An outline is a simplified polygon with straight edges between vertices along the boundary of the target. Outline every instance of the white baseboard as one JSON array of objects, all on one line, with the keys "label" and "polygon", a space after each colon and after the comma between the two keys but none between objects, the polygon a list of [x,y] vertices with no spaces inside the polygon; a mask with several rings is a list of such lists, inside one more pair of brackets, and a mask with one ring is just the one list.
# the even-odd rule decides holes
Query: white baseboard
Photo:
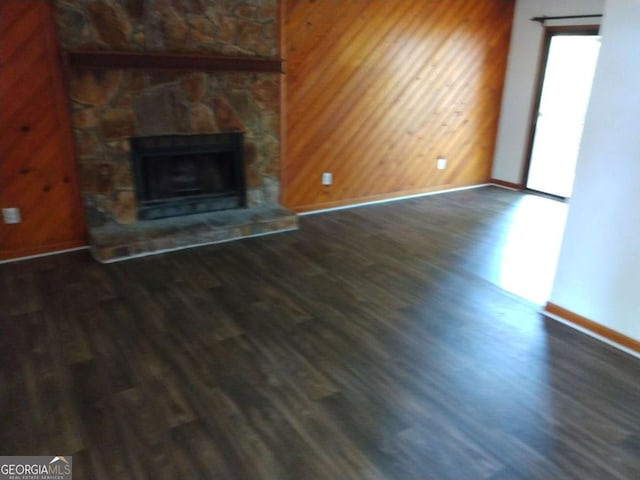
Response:
[{"label": "white baseboard", "polygon": [[50,252],[33,255],[22,257],[13,258],[4,260],[0,260],[0,264],[3,264],[16,262],[29,260],[39,258],[67,253],[89,249],[89,246],[81,246],[83,247],[78,247]]},{"label": "white baseboard", "polygon": [[363,202],[340,206],[302,212],[296,213],[300,216],[303,216],[329,212],[355,208],[372,205],[392,202],[416,198],[454,192],[480,188],[492,185],[491,183],[486,183],[475,185],[455,188],[415,194],[389,198],[385,199]]}]

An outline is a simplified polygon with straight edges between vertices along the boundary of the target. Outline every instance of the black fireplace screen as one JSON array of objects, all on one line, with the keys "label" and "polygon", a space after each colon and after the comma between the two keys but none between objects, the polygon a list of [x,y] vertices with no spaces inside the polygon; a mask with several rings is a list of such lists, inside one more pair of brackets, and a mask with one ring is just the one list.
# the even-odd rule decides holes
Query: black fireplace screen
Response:
[{"label": "black fireplace screen", "polygon": [[245,184],[243,164],[242,132],[221,134],[199,135],[174,135],[131,138],[132,158],[138,204],[138,215],[140,219],[152,219],[244,207],[246,203]]}]

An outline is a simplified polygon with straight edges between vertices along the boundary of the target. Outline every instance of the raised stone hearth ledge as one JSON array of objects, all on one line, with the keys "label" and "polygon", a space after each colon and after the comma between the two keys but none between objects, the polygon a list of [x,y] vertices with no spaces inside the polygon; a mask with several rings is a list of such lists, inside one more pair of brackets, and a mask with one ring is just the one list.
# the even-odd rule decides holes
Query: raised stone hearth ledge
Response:
[{"label": "raised stone hearth ledge", "polygon": [[131,225],[123,225],[111,224],[90,229],[91,252],[95,259],[104,263],[124,260],[141,256],[229,241],[242,238],[294,230],[298,228],[298,221],[295,213],[280,207],[262,207],[258,208],[236,209],[148,221],[140,221]]}]

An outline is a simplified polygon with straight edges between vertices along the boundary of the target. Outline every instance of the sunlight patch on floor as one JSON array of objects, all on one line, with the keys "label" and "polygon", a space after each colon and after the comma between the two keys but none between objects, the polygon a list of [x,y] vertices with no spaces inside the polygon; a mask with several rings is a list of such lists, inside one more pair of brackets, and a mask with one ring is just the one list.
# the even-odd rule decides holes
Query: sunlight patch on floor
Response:
[{"label": "sunlight patch on floor", "polygon": [[497,279],[497,284],[506,290],[539,304],[545,303],[549,298],[553,282],[567,214],[568,204],[534,195],[526,195],[516,207],[501,251]]}]

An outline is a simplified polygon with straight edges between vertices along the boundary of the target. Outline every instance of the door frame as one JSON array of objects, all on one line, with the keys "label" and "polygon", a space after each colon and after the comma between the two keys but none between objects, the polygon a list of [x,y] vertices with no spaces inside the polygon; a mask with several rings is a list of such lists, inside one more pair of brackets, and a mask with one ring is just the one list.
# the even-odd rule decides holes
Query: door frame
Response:
[{"label": "door frame", "polygon": [[529,134],[524,162],[524,167],[521,180],[522,190],[527,192],[546,196],[567,202],[567,198],[527,188],[527,185],[530,169],[536,130],[538,114],[540,107],[543,86],[548,60],[551,41],[554,36],[589,35],[598,35],[600,30],[600,24],[592,24],[590,25],[552,26],[545,26],[544,35],[542,45],[542,54],[540,57],[537,73],[534,102],[531,111],[529,125]]}]

